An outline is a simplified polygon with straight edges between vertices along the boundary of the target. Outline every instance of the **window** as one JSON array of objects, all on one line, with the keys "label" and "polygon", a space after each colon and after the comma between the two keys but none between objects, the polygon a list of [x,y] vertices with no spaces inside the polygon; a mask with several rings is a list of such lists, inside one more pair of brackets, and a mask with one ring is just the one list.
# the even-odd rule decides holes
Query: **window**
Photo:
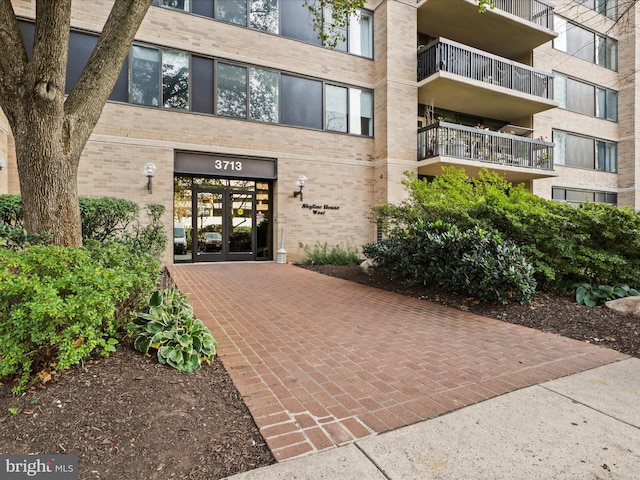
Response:
[{"label": "window", "polygon": [[245,67],[227,64],[219,62],[216,69],[217,83],[216,89],[217,97],[217,106],[216,113],[219,115],[240,118],[247,118],[247,68]]},{"label": "window", "polygon": [[[131,67],[129,91],[131,103],[150,106],[163,106],[168,108],[189,109],[189,67],[190,55],[184,52],[172,51],[134,45],[131,49]],[[162,90],[159,82],[162,77]],[[162,73],[159,69],[162,64]]]},{"label": "window", "polygon": [[290,1],[281,2],[281,33],[283,36],[303,41],[317,45],[322,44],[318,34],[313,28],[313,16],[301,1]]},{"label": "window", "polygon": [[336,41],[334,49],[345,52],[348,51],[347,35],[347,28],[334,25],[333,16],[333,9],[331,5],[327,5],[324,9],[323,16],[323,31],[329,42],[329,47],[332,41]]},{"label": "window", "polygon": [[617,93],[618,92],[602,88],[596,87],[597,100],[596,105],[596,115],[597,117],[613,121],[617,121],[617,114],[618,102]]},{"label": "window", "polygon": [[597,163],[596,168],[601,171],[612,172],[617,172],[617,143],[611,142],[596,140],[597,156]]},{"label": "window", "polygon": [[282,122],[283,124],[322,129],[322,82],[283,74],[281,77],[282,115]]},{"label": "window", "polygon": [[568,21],[560,16],[554,16],[554,27],[559,36],[553,40],[553,47],[568,54],[596,64],[612,70],[617,70],[617,41],[611,38],[594,33]]},{"label": "window", "polygon": [[613,173],[617,172],[617,143],[584,136],[576,135],[558,131],[553,131],[553,138],[555,148],[554,163],[557,165],[562,165],[595,170]]},{"label": "window", "polygon": [[344,87],[340,87],[331,85],[327,85],[325,91],[326,98],[325,101],[325,128],[328,130],[347,132],[348,120],[348,89]]},{"label": "window", "polygon": [[94,35],[70,31],[68,58],[66,73],[65,93],[68,95],[77,82],[97,43],[98,38]]},{"label": "window", "polygon": [[600,87],[567,77],[554,71],[554,97],[561,108],[565,108],[572,111],[613,121],[617,121],[617,92],[612,90]]},{"label": "window", "polygon": [[177,51],[164,51],[162,55],[163,97],[163,106],[169,108],[189,109],[189,54]]},{"label": "window", "polygon": [[[317,45],[323,44],[316,30],[314,31],[314,18],[307,7],[314,2],[305,2],[305,0],[153,0],[152,5],[165,7],[183,11],[229,23],[288,37]],[[349,18],[348,27],[339,29],[341,39],[334,49],[373,59],[373,14],[363,11],[359,11]],[[323,29],[326,34],[329,30],[327,26],[332,22],[332,8],[328,5],[323,12],[325,25]]]},{"label": "window", "polygon": [[616,20],[618,16],[618,0],[575,0],[579,3],[602,14],[603,14],[612,19]]},{"label": "window", "polygon": [[333,27],[333,32],[328,27],[328,25],[333,25],[332,9],[326,6],[324,14],[324,25],[325,34],[336,37],[337,42],[334,48],[338,50],[369,58],[373,58],[373,46],[372,48],[373,34],[372,28],[373,20],[372,15],[364,11],[360,11],[349,18],[348,26],[344,28]]},{"label": "window", "polygon": [[272,33],[279,33],[278,17],[279,13],[278,4],[278,0],[251,0],[250,5],[250,27],[256,29]]},{"label": "window", "polygon": [[615,206],[617,205],[617,193],[610,192],[594,191],[556,187],[552,187],[552,199],[573,204],[579,204],[587,201],[597,203],[604,203]]},{"label": "window", "polygon": [[191,107],[193,111],[203,113],[214,114],[214,60],[193,55],[191,60],[192,70],[192,103]]},{"label": "window", "polygon": [[132,60],[131,65],[130,93],[131,103],[141,105],[156,106],[160,106],[160,51],[157,49],[138,46],[132,46],[131,53]]},{"label": "window", "polygon": [[366,91],[354,88],[351,88],[349,94],[350,127],[349,129],[350,133],[368,136],[373,136],[373,93],[370,91]]},{"label": "window", "polygon": [[168,7],[171,8],[185,11],[189,12],[189,0],[153,0],[152,5]]},{"label": "window", "polygon": [[589,115],[594,116],[595,112],[595,88],[591,85],[568,78],[567,81],[567,103],[566,108],[572,111]]},{"label": "window", "polygon": [[[309,10],[301,0],[280,0],[281,18],[281,35],[317,45],[323,44],[317,33],[313,28],[314,19]],[[335,46],[336,50],[343,51],[368,58],[373,58],[373,17],[369,12],[359,11],[358,13],[350,17],[347,29],[338,29],[338,33],[343,37]],[[329,25],[332,21],[332,8],[324,8],[324,21]],[[325,25],[324,32],[328,34],[329,30]]]},{"label": "window", "polygon": [[360,10],[357,15],[351,18],[348,31],[349,49],[350,53],[368,58],[373,58],[373,16],[369,13]]},{"label": "window", "polygon": [[[368,136],[373,136],[373,91],[347,86],[331,85],[320,80],[298,77],[276,71],[245,65],[237,65],[176,50],[170,50],[136,44],[131,47],[109,100],[141,105],[180,110],[282,124]],[[73,88],[97,40],[97,36],[71,31],[70,42],[70,57],[67,73],[67,89]],[[27,45],[33,34],[32,23],[21,22],[20,26]],[[190,4],[195,6],[198,0],[191,0]]]},{"label": "window", "polygon": [[240,1],[236,0],[215,0],[215,13],[216,19],[227,22],[245,26],[247,25],[247,3],[243,0]]},{"label": "window", "polygon": [[597,56],[596,60],[596,64],[603,66],[612,70],[617,70],[617,41],[607,37],[596,35]]},{"label": "window", "polygon": [[250,92],[250,119],[259,120],[266,122],[277,123],[279,120],[278,114],[279,106],[279,73],[257,68],[249,68],[250,80],[249,79]]}]

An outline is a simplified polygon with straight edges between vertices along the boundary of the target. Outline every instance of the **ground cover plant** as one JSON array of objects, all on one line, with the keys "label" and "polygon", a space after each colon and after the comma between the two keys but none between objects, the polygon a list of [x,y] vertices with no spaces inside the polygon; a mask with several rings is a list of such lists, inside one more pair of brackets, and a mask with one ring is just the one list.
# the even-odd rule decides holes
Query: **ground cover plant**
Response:
[{"label": "ground cover plant", "polygon": [[148,312],[138,312],[131,323],[127,327],[128,332],[134,337],[134,348],[144,354],[148,354],[151,350],[155,351],[159,363],[166,364],[182,372],[192,372],[201,368],[203,362],[210,363],[213,359],[216,353],[217,342],[213,337],[209,329],[205,327],[201,321],[194,317],[193,310],[185,294],[176,288],[173,287],[154,291],[148,302]]},{"label": "ground cover plant", "polygon": [[343,246],[339,244],[331,247],[327,242],[323,243],[317,242],[313,248],[308,245],[299,244],[305,255],[303,262],[308,264],[323,265],[357,265],[361,263],[363,259],[357,248],[349,245]]}]

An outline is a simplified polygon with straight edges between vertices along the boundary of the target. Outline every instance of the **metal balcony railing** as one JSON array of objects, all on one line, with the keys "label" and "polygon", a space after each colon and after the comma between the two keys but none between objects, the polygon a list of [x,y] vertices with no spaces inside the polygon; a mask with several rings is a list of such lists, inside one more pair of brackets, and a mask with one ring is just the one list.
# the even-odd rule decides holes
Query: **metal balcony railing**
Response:
[{"label": "metal balcony railing", "polygon": [[418,83],[439,71],[446,72],[525,93],[548,99],[553,99],[553,75],[533,68],[450,40],[439,38],[418,49]]},{"label": "metal balcony railing", "polygon": [[506,12],[524,19],[548,29],[553,29],[553,5],[543,0],[495,0],[495,7]]},{"label": "metal balcony railing", "polygon": [[554,144],[540,139],[531,139],[511,134],[490,131],[480,127],[470,127],[444,122],[438,122],[418,130],[418,161],[439,156],[446,156],[479,161],[488,163],[544,170],[553,170],[553,152]]}]

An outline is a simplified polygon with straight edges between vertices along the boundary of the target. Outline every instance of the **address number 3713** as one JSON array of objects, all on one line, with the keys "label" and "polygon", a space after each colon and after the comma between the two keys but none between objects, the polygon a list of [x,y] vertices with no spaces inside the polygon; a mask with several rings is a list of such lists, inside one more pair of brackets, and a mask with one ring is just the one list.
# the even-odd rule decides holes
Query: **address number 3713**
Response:
[{"label": "address number 3713", "polygon": [[243,162],[239,161],[215,160],[214,165],[215,170],[233,171],[242,171],[242,163]]}]

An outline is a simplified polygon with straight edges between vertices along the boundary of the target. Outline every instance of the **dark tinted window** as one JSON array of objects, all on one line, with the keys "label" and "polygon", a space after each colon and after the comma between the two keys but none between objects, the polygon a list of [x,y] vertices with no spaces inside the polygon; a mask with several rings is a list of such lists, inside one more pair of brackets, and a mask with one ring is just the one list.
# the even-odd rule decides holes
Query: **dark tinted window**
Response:
[{"label": "dark tinted window", "polygon": [[35,25],[30,22],[19,21],[19,28],[21,32],[22,39],[29,59],[30,60],[32,56],[34,36],[35,32]]},{"label": "dark tinted window", "polygon": [[213,114],[213,92],[214,70],[214,61],[210,59],[194,56],[192,56],[192,111]]},{"label": "dark tinted window", "polygon": [[192,13],[203,16],[211,18],[215,17],[214,16],[214,11],[213,0],[191,0],[192,6]]},{"label": "dark tinted window", "polygon": [[322,129],[323,112],[322,89],[322,82],[284,75],[281,78],[282,91],[281,89],[282,107],[282,123],[286,124],[313,128]]},{"label": "dark tinted window", "polygon": [[110,96],[108,99],[114,101],[127,102],[129,101],[128,94],[128,83],[129,61],[129,57],[127,56],[124,62],[118,78]]},{"label": "dark tinted window", "polygon": [[281,3],[281,35],[311,43],[321,46],[321,41],[317,32],[313,31],[313,18],[311,14],[301,1],[288,0]]},{"label": "dark tinted window", "polygon": [[66,80],[65,93],[68,95],[79,79],[82,72],[97,43],[98,37],[91,35],[72,31],[70,34],[68,58],[66,74]]}]

